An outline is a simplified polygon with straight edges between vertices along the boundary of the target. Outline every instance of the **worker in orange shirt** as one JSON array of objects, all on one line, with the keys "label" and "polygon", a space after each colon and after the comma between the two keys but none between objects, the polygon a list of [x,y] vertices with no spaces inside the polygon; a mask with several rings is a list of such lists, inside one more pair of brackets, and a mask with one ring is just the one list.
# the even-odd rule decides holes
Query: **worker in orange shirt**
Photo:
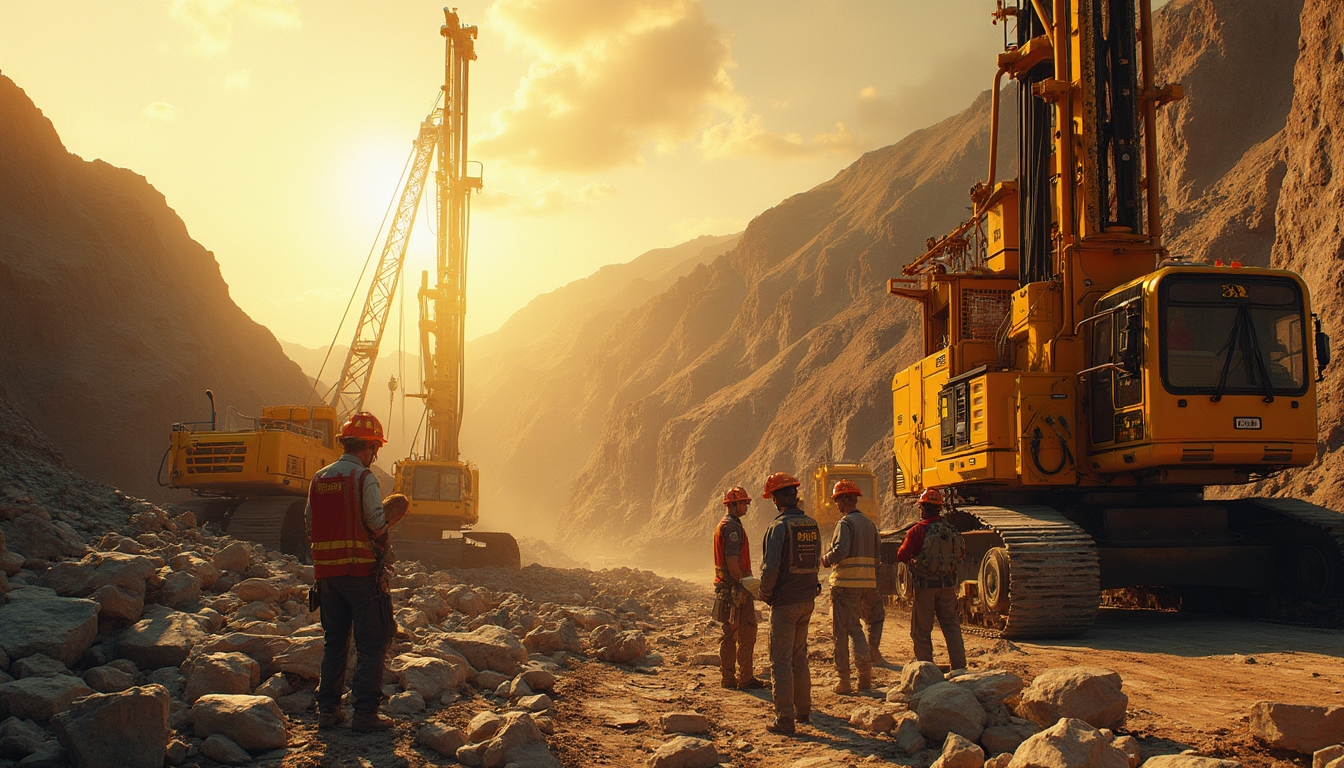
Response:
[{"label": "worker in orange shirt", "polygon": [[758,629],[754,601],[743,580],[752,576],[749,545],[740,518],[745,515],[751,502],[750,496],[742,487],[734,486],[723,495],[725,514],[716,527],[714,535],[715,595],[713,618],[722,624],[720,647],[721,685],[725,688],[748,689],[763,688],[765,684],[754,676],[753,658]]}]

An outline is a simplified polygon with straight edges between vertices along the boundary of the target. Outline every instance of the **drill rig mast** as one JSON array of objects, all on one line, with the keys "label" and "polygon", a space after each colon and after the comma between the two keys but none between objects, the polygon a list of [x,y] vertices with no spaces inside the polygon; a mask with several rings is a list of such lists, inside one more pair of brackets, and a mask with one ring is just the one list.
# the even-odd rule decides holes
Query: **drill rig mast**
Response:
[{"label": "drill rig mast", "polygon": [[[1000,0],[995,17],[1018,31],[999,56],[993,98],[988,179],[972,188],[974,215],[889,281],[889,292],[922,304],[925,358],[893,377],[893,491],[901,497],[939,486],[959,501],[949,520],[964,532],[968,548],[959,594],[964,615],[1011,637],[1063,636],[1083,632],[1093,623],[1104,590],[1136,590],[1186,606],[1255,605],[1273,615],[1344,616],[1344,515],[1294,499],[1204,500],[1205,487],[1246,483],[1316,459],[1316,375],[1329,360],[1328,338],[1315,327],[1306,283],[1291,271],[1197,263],[1170,256],[1163,242],[1155,109],[1182,96],[1179,85],[1156,85],[1151,0]],[[1005,74],[1017,81],[1018,178],[996,183],[1000,84]],[[911,589],[908,570],[889,561],[903,534],[899,532],[882,546],[886,587],[901,596]]]}]

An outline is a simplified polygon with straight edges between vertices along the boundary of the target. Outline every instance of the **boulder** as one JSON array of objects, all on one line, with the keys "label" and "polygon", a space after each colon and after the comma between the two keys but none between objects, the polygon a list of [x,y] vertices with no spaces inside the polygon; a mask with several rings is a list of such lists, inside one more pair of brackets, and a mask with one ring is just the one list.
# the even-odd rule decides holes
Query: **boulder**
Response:
[{"label": "boulder", "polygon": [[194,552],[184,552],[172,558],[169,563],[174,570],[191,573],[197,577],[201,589],[209,589],[219,580],[220,570],[210,562],[200,557]]},{"label": "boulder", "polygon": [[1335,744],[1316,751],[1312,757],[1312,768],[1325,768],[1337,760],[1344,758],[1344,744]]},{"label": "boulder", "polygon": [[426,706],[426,699],[417,691],[405,691],[391,695],[386,704],[388,711],[394,714],[407,715],[423,711]]},{"label": "boulder", "polygon": [[155,602],[173,608],[179,609],[194,608],[199,605],[201,598],[201,590],[200,579],[193,573],[185,571],[176,571],[167,576],[163,584],[153,595]]},{"label": "boulder", "polygon": [[270,667],[273,671],[288,673],[310,680],[319,680],[323,652],[323,637],[296,638],[287,648],[273,657]]},{"label": "boulder", "polygon": [[532,712],[543,712],[550,709],[553,705],[552,699],[546,694],[536,694],[529,696],[525,696],[519,699],[517,703],[519,707]]},{"label": "boulder", "polygon": [[296,641],[284,636],[239,632],[231,632],[225,635],[210,637],[201,650],[206,653],[219,652],[236,652],[245,654],[261,664],[263,673],[268,675],[274,672],[276,659],[289,650],[297,641],[310,642],[314,639],[321,641],[321,638],[301,638]]},{"label": "boulder", "polygon": [[213,734],[204,740],[200,746],[200,753],[211,760],[227,765],[240,765],[250,762],[252,759],[250,754],[235,742],[222,734]]},{"label": "boulder", "polygon": [[143,616],[144,604],[144,595],[140,592],[135,592],[116,585],[109,584],[99,587],[89,597],[100,605],[99,615],[100,619],[121,623],[130,623],[138,621]]},{"label": "boulder", "polygon": [[1165,755],[1153,757],[1141,764],[1145,768],[1243,768],[1243,764],[1237,761],[1192,755]]},{"label": "boulder", "polygon": [[265,579],[255,578],[249,578],[234,585],[231,591],[244,601],[249,602],[259,601],[269,603],[277,601],[282,596],[282,591],[277,585]]},{"label": "boulder", "polygon": [[594,630],[590,637],[590,641],[596,650],[596,655],[599,659],[612,663],[630,663],[648,654],[648,642],[643,632],[638,630],[621,630],[616,625],[605,625]]},{"label": "boulder", "polygon": [[147,676],[148,682],[161,685],[166,688],[174,699],[181,699],[186,683],[186,676],[182,674],[178,667],[163,667],[150,672]]},{"label": "boulder", "polygon": [[488,711],[479,712],[469,723],[466,732],[466,738],[469,743],[480,743],[492,738],[504,724],[504,716]]},{"label": "boulder", "polygon": [[315,705],[315,693],[309,689],[282,696],[276,699],[278,705],[285,714],[299,714],[312,709]]},{"label": "boulder", "polygon": [[680,736],[660,746],[649,759],[647,764],[651,768],[711,768],[719,764],[720,757],[713,743],[703,739],[686,736]]},{"label": "boulder", "polygon": [[431,591],[423,594],[418,594],[409,601],[409,607],[422,613],[429,624],[437,624],[452,612],[453,608],[442,597]]},{"label": "boulder", "polygon": [[48,737],[47,731],[31,720],[22,719],[15,717],[9,717],[0,722],[0,758],[22,758],[46,748]]},{"label": "boulder", "polygon": [[264,696],[233,694],[206,694],[197,699],[190,709],[190,719],[197,737],[204,738],[217,734],[226,736],[247,751],[261,751],[285,747],[288,738],[284,716],[274,700]]},{"label": "boulder", "polygon": [[922,690],[917,709],[919,720],[919,730],[924,737],[936,743],[943,741],[949,732],[955,732],[973,741],[979,740],[987,721],[987,714],[978,700],[969,690],[949,682],[940,682]]},{"label": "boulder", "polygon": [[60,675],[72,675],[66,665],[41,653],[37,653],[14,662],[10,669],[10,674],[17,679],[21,679],[29,677],[52,677]]},{"label": "boulder", "polygon": [[917,716],[909,715],[898,720],[893,728],[893,737],[897,747],[906,754],[911,755],[921,752],[927,747],[927,741],[919,730]]},{"label": "boulder", "polygon": [[465,677],[458,669],[448,662],[438,658],[405,654],[401,654],[392,660],[387,669],[395,674],[401,687],[408,691],[416,691],[427,701],[441,695],[444,691],[451,690],[466,682]]},{"label": "boulder", "polygon": [[83,557],[89,549],[84,541],[67,526],[51,522],[49,513],[40,507],[30,506],[23,513],[11,518],[0,516],[0,528],[6,536],[6,546],[9,551],[20,553],[28,559],[57,560],[68,557]]},{"label": "boulder", "polygon": [[257,662],[244,654],[235,653],[208,653],[199,655],[193,659],[187,672],[187,681],[183,698],[187,704],[191,704],[207,693],[232,694],[249,694],[260,684],[261,668]]},{"label": "boulder", "polygon": [[57,744],[51,744],[25,758],[17,764],[17,768],[71,768],[70,757],[64,748]]},{"label": "boulder", "polygon": [[1097,728],[1116,728],[1124,725],[1128,698],[1122,691],[1122,680],[1117,672],[1103,668],[1086,666],[1049,669],[1038,675],[1022,693],[1015,711],[1044,728],[1051,726],[1062,718],[1080,719]]},{"label": "boulder", "polygon": [[1023,742],[1013,755],[1008,768],[1128,768],[1128,757],[1121,751],[1113,747],[1108,739],[1098,730],[1083,720],[1072,718],[1065,718]]},{"label": "boulder", "polygon": [[[1340,742],[1344,729],[1344,704],[1327,707],[1260,701],[1252,706],[1249,725],[1251,734],[1269,746],[1308,754]],[[0,609],[0,618],[4,610]]]},{"label": "boulder", "polygon": [[914,661],[904,666],[901,671],[901,679],[891,690],[888,695],[888,700],[905,700],[910,696],[931,686],[944,681],[944,676],[935,664],[925,661]]},{"label": "boulder", "polygon": [[481,691],[497,691],[503,685],[509,682],[509,678],[502,674],[488,670],[478,673],[476,682]]},{"label": "boulder", "polygon": [[1112,740],[1112,746],[1124,753],[1127,757],[1129,762],[1130,768],[1137,768],[1142,761],[1142,750],[1141,746],[1135,737],[1126,734],[1125,736],[1117,737]]},{"label": "boulder", "polygon": [[28,587],[10,592],[8,603],[0,607],[0,648],[9,659],[18,659],[37,653],[42,653],[67,665],[75,664],[90,647],[97,635],[99,605],[92,600],[60,597],[53,590],[37,587]]},{"label": "boulder", "polygon": [[85,597],[106,586],[115,586],[144,597],[148,583],[158,583],[158,570],[163,564],[158,558],[117,552],[92,552],[79,561],[66,561],[57,564],[44,573],[36,582],[38,586],[50,588],[64,596]]},{"label": "boulder", "polygon": [[425,746],[443,756],[451,758],[455,756],[457,750],[467,743],[465,737],[460,729],[433,723],[421,727],[417,734],[417,742]]},{"label": "boulder", "polygon": [[548,692],[553,690],[556,681],[555,677],[551,672],[544,669],[529,669],[522,673],[523,680],[533,692]]},{"label": "boulder", "polygon": [[528,659],[528,651],[519,639],[508,630],[494,625],[484,625],[469,633],[448,633],[442,636],[443,641],[459,653],[477,670],[492,670],[511,675],[519,665]]},{"label": "boulder", "polygon": [[1029,721],[1021,721],[986,727],[979,740],[989,754],[1008,752],[1014,752],[1022,742],[1039,732],[1040,728]]},{"label": "boulder", "polygon": [[667,734],[700,734],[707,733],[710,729],[709,719],[702,714],[694,712],[672,712],[661,715],[660,722],[663,732]]},{"label": "boulder", "polygon": [[850,724],[863,730],[874,733],[883,733],[889,731],[895,724],[893,714],[881,708],[868,705],[858,705],[851,713],[849,717]]},{"label": "boulder", "polygon": [[31,677],[0,684],[0,718],[15,717],[44,722],[56,714],[69,708],[76,699],[94,693],[80,678],[69,676]]},{"label": "boulder", "polygon": [[170,695],[161,685],[147,685],[114,693],[89,695],[77,701],[70,709],[52,718],[52,728],[61,744],[79,768],[161,768],[164,762],[169,735],[168,719],[170,707]]},{"label": "boulder", "polygon": [[987,710],[1019,695],[1025,685],[1022,678],[1008,671],[995,669],[982,671],[971,672],[952,678],[950,682],[969,689]]},{"label": "boulder", "polygon": [[113,693],[125,690],[135,685],[136,676],[111,665],[102,665],[90,669],[84,673],[83,678],[86,684],[95,691],[102,693]]},{"label": "boulder", "polygon": [[276,673],[256,687],[252,692],[256,695],[263,695],[278,700],[283,697],[290,695],[294,691],[293,687],[286,676],[280,673]]},{"label": "boulder", "polygon": [[119,653],[145,670],[181,665],[193,648],[206,640],[208,636],[200,617],[158,605],[151,605],[146,608],[144,617],[118,634],[117,639]]},{"label": "boulder", "polygon": [[245,572],[250,566],[251,548],[243,542],[236,541],[215,552],[211,562],[213,566],[220,571],[232,571],[238,573]]},{"label": "boulder", "polygon": [[[482,768],[502,768],[507,765],[532,768],[560,768],[560,763],[548,750],[544,737],[530,715],[526,713],[510,713],[505,716],[503,725],[489,741],[470,746],[480,756]],[[459,761],[464,750],[458,749]]]},{"label": "boulder", "polygon": [[949,733],[944,742],[943,748],[939,756],[930,768],[982,768],[985,757],[984,750],[978,745],[955,733]]},{"label": "boulder", "polygon": [[987,759],[984,764],[984,768],[1008,768],[1013,757],[1013,753],[1003,753]]}]

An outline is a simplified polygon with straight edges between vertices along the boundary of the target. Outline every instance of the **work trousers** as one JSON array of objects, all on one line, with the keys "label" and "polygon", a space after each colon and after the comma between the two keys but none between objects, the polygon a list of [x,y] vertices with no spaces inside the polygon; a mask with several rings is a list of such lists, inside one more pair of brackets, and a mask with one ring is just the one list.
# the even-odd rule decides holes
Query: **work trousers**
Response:
[{"label": "work trousers", "polygon": [[932,629],[936,618],[948,649],[951,669],[960,669],[966,666],[965,650],[960,627],[956,587],[926,588],[915,586],[910,632],[915,658],[919,660],[933,662]]},{"label": "work trousers", "polygon": [[795,718],[809,715],[811,711],[811,682],[807,656],[807,642],[810,618],[814,610],[814,601],[772,606],[769,649],[772,668],[772,692],[775,710],[779,718]]},{"label": "work trousers", "polygon": [[744,602],[734,605],[727,620],[722,623],[722,634],[719,650],[723,680],[743,685],[754,677],[753,655],[758,629],[755,608],[752,600],[748,597]]},{"label": "work trousers", "polygon": [[882,596],[877,589],[864,589],[860,602],[860,615],[866,627],[867,640],[870,651],[870,660],[874,663],[878,663],[882,658],[880,647],[885,619],[885,609]]},{"label": "work trousers", "polygon": [[870,647],[860,622],[861,617],[867,618],[871,615],[864,610],[870,607],[870,601],[865,601],[865,593],[870,592],[876,594],[876,589],[833,587],[831,591],[831,608],[833,639],[833,655],[837,671],[846,679],[850,674],[850,645],[852,640],[855,665],[863,676],[871,672],[872,658]]},{"label": "work trousers", "polygon": [[395,633],[390,597],[380,589],[374,576],[339,576],[319,580],[320,616],[324,634],[324,645],[319,687],[316,699],[319,711],[331,711],[339,707],[346,683],[350,642],[352,634],[356,651],[356,665],[351,685],[355,710],[359,712],[376,712],[382,700],[382,686],[386,652]]}]

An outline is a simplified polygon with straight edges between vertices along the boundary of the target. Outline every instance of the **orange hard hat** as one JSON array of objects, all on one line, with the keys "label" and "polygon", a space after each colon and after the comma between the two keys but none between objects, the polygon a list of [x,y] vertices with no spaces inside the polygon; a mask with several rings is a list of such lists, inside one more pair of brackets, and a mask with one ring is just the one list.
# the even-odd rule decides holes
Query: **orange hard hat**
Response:
[{"label": "orange hard hat", "polygon": [[788,473],[784,472],[776,472],[768,477],[765,483],[763,498],[770,499],[773,493],[785,487],[797,487],[802,484],[794,477]]},{"label": "orange hard hat", "polygon": [[746,490],[739,486],[733,486],[726,491],[723,498],[723,505],[729,505],[741,501],[749,501],[752,499]]},{"label": "orange hard hat", "polygon": [[832,500],[842,496],[850,495],[861,497],[862,493],[856,483],[848,479],[841,479],[833,486]]},{"label": "orange hard hat", "polygon": [[944,502],[943,496],[939,490],[935,488],[928,488],[922,492],[918,500],[919,504],[932,504],[942,506]]},{"label": "orange hard hat", "polygon": [[339,437],[343,439],[358,439],[383,445],[387,443],[381,423],[374,415],[368,412],[357,412],[351,416],[342,428]]}]

